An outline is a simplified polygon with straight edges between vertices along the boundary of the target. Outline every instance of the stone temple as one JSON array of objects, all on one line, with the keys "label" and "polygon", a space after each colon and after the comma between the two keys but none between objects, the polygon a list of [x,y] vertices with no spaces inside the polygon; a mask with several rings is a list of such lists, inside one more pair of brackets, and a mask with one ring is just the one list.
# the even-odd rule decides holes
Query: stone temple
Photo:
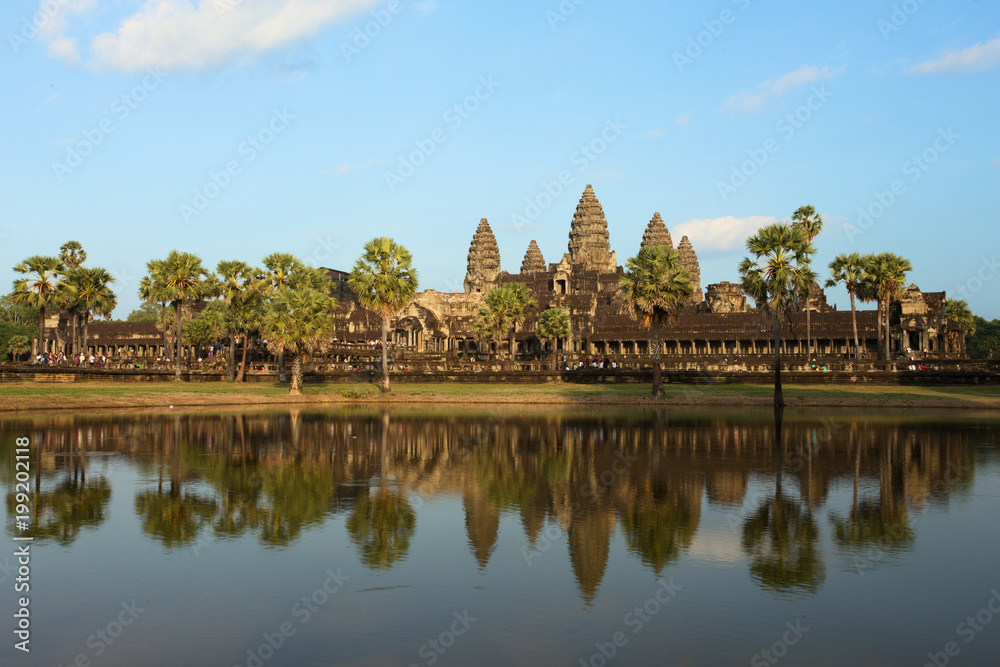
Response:
[{"label": "stone temple", "polygon": [[[611,357],[634,368],[648,360],[650,331],[619,311],[614,301],[623,271],[610,244],[607,218],[591,186],[587,184],[570,223],[567,251],[555,262],[547,262],[536,241],[530,240],[516,275],[502,270],[500,247],[485,217],[474,230],[469,248],[463,292],[443,293],[433,290],[421,291],[390,325],[391,341],[422,359],[428,368],[447,367],[456,361],[487,360],[489,343],[475,339],[472,323],[489,290],[513,281],[529,285],[539,305],[516,331],[516,360],[523,363],[543,359],[547,354],[534,332],[539,315],[548,308],[559,307],[570,313],[572,336],[556,341],[556,349],[570,361],[598,355]],[[677,320],[664,327],[663,356],[680,364],[735,358],[767,362],[766,355],[773,355],[773,319],[750,307],[738,283],[722,282],[702,287],[698,255],[686,235],[676,245],[660,213],[654,213],[638,243],[622,256],[634,256],[642,245],[665,245],[676,249],[693,282],[694,294]],[[963,335],[944,315],[945,292],[924,293],[912,284],[890,307],[890,328],[893,356],[908,354],[921,358],[963,358]],[[153,357],[167,354],[163,335],[151,324],[109,324],[91,323],[90,351],[110,356]],[[822,291],[817,288],[809,303],[814,356],[846,359],[853,350],[851,311],[830,308]],[[327,270],[334,280],[334,296],[338,299],[335,334],[340,342],[375,340],[381,337],[381,319],[358,305],[342,271]],[[782,355],[806,355],[806,310],[791,315],[782,327]],[[880,332],[875,310],[857,310],[858,334],[864,357],[877,358]],[[66,341],[52,340],[50,350],[62,350]],[[57,320],[49,325],[58,336]]]},{"label": "stone temple", "polygon": [[[539,304],[516,332],[517,359],[529,361],[545,354],[534,328],[540,313],[555,306],[569,311],[573,335],[557,342],[557,350],[571,358],[596,355],[625,358],[649,354],[649,330],[619,311],[614,301],[623,269],[610,245],[607,218],[590,184],[586,186],[570,224],[567,252],[556,262],[547,263],[535,240],[530,240],[517,275],[502,270],[500,248],[487,220],[482,218],[473,234],[467,259],[464,293],[420,292],[391,326],[393,341],[420,352],[484,356],[487,344],[476,340],[471,324],[488,291],[511,281],[528,284]],[[677,250],[683,267],[689,271],[695,292],[678,320],[664,327],[664,357],[773,355],[773,319],[749,307],[739,283],[723,282],[702,287],[698,256],[690,240],[684,235],[676,246],[659,212],[652,215],[639,245],[666,245]],[[944,316],[944,293],[923,293],[914,285],[891,308],[893,350],[899,354],[909,349],[928,358],[960,355],[955,328]],[[810,301],[811,336],[815,355],[847,357],[854,346],[850,310],[838,311],[828,305],[822,290],[817,289]],[[343,319],[344,340],[378,336],[378,321],[350,300],[338,315]],[[806,313],[792,314],[782,328],[782,354],[806,354]],[[857,310],[859,343],[870,358],[877,355],[879,330],[875,310]],[[636,255],[639,246],[629,249],[625,256]]]}]

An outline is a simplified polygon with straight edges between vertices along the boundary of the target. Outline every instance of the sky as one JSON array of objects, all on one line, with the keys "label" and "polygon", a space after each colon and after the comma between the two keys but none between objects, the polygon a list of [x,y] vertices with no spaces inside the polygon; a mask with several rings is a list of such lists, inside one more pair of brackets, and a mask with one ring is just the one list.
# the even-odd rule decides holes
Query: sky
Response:
[{"label": "sky", "polygon": [[[824,217],[813,265],[827,278],[827,265],[839,252],[896,252],[913,262],[908,282],[967,301],[975,315],[1000,318],[1000,201],[1000,4],[983,0],[848,0],[837,3],[747,0],[700,2],[565,0],[144,0],[9,0],[0,4],[3,133],[0,138],[0,269],[11,285],[15,263],[34,254],[55,255],[67,240],[82,242],[91,266],[104,266],[116,276],[120,319],[139,306],[137,288],[148,261],[176,249],[198,254],[209,269],[230,258],[257,264],[272,251],[290,252],[309,264],[349,271],[368,239],[389,235],[412,251],[423,289],[461,292],[469,245],[480,219],[487,218],[498,240],[503,269],[516,273],[532,238],[549,263],[566,253],[572,215],[587,183],[603,205],[619,264],[637,252],[644,228],[659,211],[676,243],[687,234],[700,258],[702,284],[736,281],[747,235],[809,203]],[[827,289],[829,303],[850,307],[845,289]]]}]

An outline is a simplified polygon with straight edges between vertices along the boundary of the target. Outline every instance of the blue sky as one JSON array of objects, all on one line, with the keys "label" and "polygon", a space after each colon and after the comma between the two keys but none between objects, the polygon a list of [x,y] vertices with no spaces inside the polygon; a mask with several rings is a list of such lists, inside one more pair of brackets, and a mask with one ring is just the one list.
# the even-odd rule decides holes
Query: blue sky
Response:
[{"label": "blue sky", "polygon": [[[484,1],[254,0],[14,0],[0,4],[4,132],[0,134],[0,266],[10,284],[15,262],[34,254],[55,254],[67,239],[83,243],[91,265],[108,267],[118,278],[119,318],[138,306],[137,285],[147,261],[177,249],[198,253],[209,267],[231,258],[255,262],[280,249],[314,264],[349,270],[368,238],[390,235],[412,250],[424,289],[461,290],[469,244],[480,218],[488,218],[500,245],[503,268],[515,273],[532,238],[550,263],[566,253],[570,221],[585,184],[592,183],[607,215],[612,244],[620,263],[637,251],[643,230],[655,211],[661,213],[676,242],[687,233],[701,259],[703,284],[736,279],[745,238],[762,224],[787,218],[799,206],[812,203],[826,220],[815,264],[822,271],[839,252],[898,252],[913,261],[910,282],[966,300],[979,316],[1000,317],[997,213],[1000,188],[1000,5],[982,0],[814,3],[750,0],[704,2]],[[827,297],[844,309],[849,302],[843,289],[831,289]]]}]

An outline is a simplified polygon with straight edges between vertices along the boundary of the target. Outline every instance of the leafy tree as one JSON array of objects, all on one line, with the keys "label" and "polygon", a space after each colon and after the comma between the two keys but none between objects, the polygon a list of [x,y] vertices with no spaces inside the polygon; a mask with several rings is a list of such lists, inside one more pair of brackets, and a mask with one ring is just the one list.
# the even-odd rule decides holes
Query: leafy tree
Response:
[{"label": "leafy tree", "polygon": [[117,303],[117,298],[109,285],[116,281],[106,269],[95,267],[79,268],[70,271],[68,277],[74,287],[75,297],[74,312],[83,315],[83,327],[82,350],[86,352],[89,334],[89,323],[92,314],[97,314],[109,319]]},{"label": "leafy tree", "polygon": [[258,288],[264,274],[258,269],[238,260],[219,261],[214,278],[217,292],[228,306],[225,321],[225,331],[230,341],[229,347],[228,382],[237,381],[235,362],[235,334],[239,332],[243,333],[243,357],[239,372],[239,380],[243,379],[250,330],[259,329],[259,320],[262,313],[263,299],[261,292]]},{"label": "leafy tree", "polygon": [[852,322],[855,346],[855,359],[859,358],[860,354],[857,328],[856,307],[855,299],[861,283],[864,277],[866,262],[864,257],[858,253],[838,254],[828,266],[832,276],[825,284],[829,288],[841,283],[845,286],[850,296],[852,316]]},{"label": "leafy tree", "polygon": [[487,342],[489,353],[488,362],[493,363],[493,350],[499,348],[499,343],[506,329],[506,324],[499,310],[491,309],[487,304],[482,303],[472,323],[472,330],[477,340]]},{"label": "leafy tree", "polygon": [[80,268],[88,256],[82,245],[76,241],[68,241],[61,246],[59,258],[66,270],[74,270]]},{"label": "leafy tree", "polygon": [[965,354],[967,349],[966,336],[975,334],[976,330],[976,324],[975,319],[968,306],[966,300],[946,299],[944,306],[944,313],[946,318],[957,326],[959,330],[960,353]]},{"label": "leafy tree", "polygon": [[56,257],[35,255],[24,260],[14,267],[15,272],[25,276],[14,281],[12,299],[15,304],[37,308],[39,313],[38,344],[38,352],[42,354],[45,350],[45,317],[46,309],[64,303],[67,297],[72,295],[72,288],[63,282],[65,268]]},{"label": "leafy tree", "polygon": [[156,305],[160,307],[161,321],[162,345],[165,354],[167,354],[167,307],[170,302],[167,286],[163,260],[152,260],[147,263],[147,275],[140,280],[138,293],[144,304],[151,306]]},{"label": "leafy tree", "polygon": [[986,358],[993,359],[1000,359],[1000,318],[990,321],[978,316],[973,316],[975,330],[970,336],[967,343],[968,353],[971,358],[980,359]]},{"label": "leafy tree", "polygon": [[[804,231],[807,243],[811,244],[817,235],[821,232],[823,224],[822,218],[811,204],[798,208],[792,215],[793,226],[797,226]],[[810,286],[810,291],[806,301],[807,337],[807,358],[811,358],[812,353],[811,336],[811,298],[812,286]]]},{"label": "leafy tree", "polygon": [[139,308],[131,311],[124,320],[129,323],[155,323],[160,319],[160,314],[154,303],[142,303]]},{"label": "leafy tree", "polygon": [[665,245],[653,246],[646,245],[640,248],[637,256],[627,259],[625,271],[619,280],[620,290],[617,298],[621,308],[644,326],[653,328],[650,344],[653,360],[653,374],[652,395],[659,398],[662,394],[662,378],[660,364],[662,338],[661,329],[665,322],[674,320],[690,298],[693,292],[690,275],[680,264],[679,253]]},{"label": "leafy tree", "polygon": [[775,380],[774,402],[776,407],[783,407],[784,403],[780,372],[781,316],[798,308],[802,299],[816,281],[816,274],[809,267],[808,259],[815,251],[807,241],[805,231],[800,227],[776,223],[762,228],[747,240],[747,248],[752,257],[745,257],[739,266],[743,291],[755,301],[758,307],[773,314],[774,322]]},{"label": "leafy tree", "polygon": [[329,295],[329,290],[321,290],[310,287],[296,288],[282,288],[275,293],[265,312],[262,324],[262,333],[267,339],[268,345],[274,352],[290,354],[293,358],[293,368],[290,395],[302,394],[303,376],[302,367],[303,357],[307,357],[326,340],[332,331],[333,323],[331,316],[335,302]]},{"label": "leafy tree", "polygon": [[390,568],[398,561],[406,558],[416,523],[416,515],[409,503],[399,492],[389,492],[384,489],[375,495],[364,495],[358,499],[354,512],[347,520],[346,525],[350,537],[360,552],[362,563],[372,570],[385,570]]},{"label": "leafy tree", "polygon": [[228,309],[225,303],[221,301],[210,301],[207,305],[197,316],[182,325],[182,336],[185,344],[199,347],[212,344],[227,332],[227,321]]},{"label": "leafy tree", "polygon": [[177,350],[175,362],[175,379],[179,381],[181,377],[181,329],[182,309],[185,304],[200,301],[211,295],[211,285],[208,272],[203,268],[201,259],[193,254],[172,250],[162,262],[161,266],[164,292],[174,307],[175,340],[177,344]]},{"label": "leafy tree", "polygon": [[6,353],[11,355],[11,359],[16,362],[21,361],[21,357],[30,353],[31,349],[31,342],[26,336],[18,334],[13,336],[9,339],[5,348]]},{"label": "leafy tree", "polygon": [[890,307],[892,300],[900,297],[904,288],[906,273],[912,270],[912,266],[909,260],[895,254],[887,252],[868,256],[865,280],[869,285],[868,289],[874,291],[881,304],[881,310],[884,314],[884,352],[886,361],[891,358],[891,345],[889,323]]},{"label": "leafy tree", "polygon": [[547,341],[552,341],[551,355],[557,371],[559,366],[556,361],[557,351],[557,339],[571,336],[571,326],[569,314],[566,310],[559,308],[549,308],[542,313],[536,325],[536,334],[543,344]]},{"label": "leafy tree", "polygon": [[411,302],[418,287],[418,273],[412,266],[412,255],[406,248],[387,237],[377,237],[365,244],[363,255],[357,260],[347,283],[357,295],[361,305],[382,317],[382,391],[386,393],[391,391],[388,371],[387,354],[389,320]]}]

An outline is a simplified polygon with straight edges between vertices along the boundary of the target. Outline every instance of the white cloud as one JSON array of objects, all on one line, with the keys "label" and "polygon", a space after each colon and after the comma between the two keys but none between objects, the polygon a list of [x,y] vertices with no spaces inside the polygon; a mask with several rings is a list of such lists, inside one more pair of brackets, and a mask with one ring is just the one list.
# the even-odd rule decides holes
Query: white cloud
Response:
[{"label": "white cloud", "polygon": [[670,230],[673,238],[678,239],[686,235],[697,250],[715,250],[726,251],[743,248],[747,238],[763,226],[777,222],[777,218],[765,216],[754,216],[743,218],[738,218],[730,216],[720,218],[710,219],[696,219],[684,222]]},{"label": "white cloud", "polygon": [[671,131],[687,124],[690,120],[692,115],[690,111],[687,111],[677,116],[673,122],[669,130],[658,128],[644,132],[643,136],[647,138],[661,138],[667,135]]},{"label": "white cloud", "polygon": [[89,59],[81,58],[75,37],[68,36],[70,14],[83,14],[97,4],[92,0],[74,0],[43,37],[48,41],[50,54],[71,63],[81,62],[99,69],[133,71],[156,67],[172,70],[206,68],[279,48],[298,39],[312,37],[331,24],[377,6],[381,0],[148,0],[136,11],[116,24],[113,28],[94,37],[90,44],[92,53]]},{"label": "white cloud", "polygon": [[909,68],[908,72],[914,74],[932,74],[950,71],[976,71],[986,69],[1000,64],[1000,35],[985,43],[980,43],[968,48],[951,52],[937,59],[924,62]]},{"label": "white cloud", "polygon": [[75,138],[67,138],[53,143],[54,146],[74,145],[77,143]]},{"label": "white cloud", "polygon": [[419,10],[427,13],[432,12],[438,8],[438,6],[435,0],[420,0],[413,5]]},{"label": "white cloud", "polygon": [[661,128],[657,128],[652,130],[646,131],[642,136],[649,138],[661,138],[667,134],[667,132]]},{"label": "white cloud", "polygon": [[674,128],[678,128],[683,126],[687,124],[691,119],[692,114],[690,110],[678,115],[674,121],[673,126]]},{"label": "white cloud", "polygon": [[801,86],[817,82],[834,76],[843,71],[843,67],[833,70],[826,66],[821,67],[804,65],[799,68],[777,79],[765,81],[757,85],[751,90],[740,91],[728,99],[722,106],[722,110],[737,113],[748,113],[758,110],[765,102],[779,97]]}]

